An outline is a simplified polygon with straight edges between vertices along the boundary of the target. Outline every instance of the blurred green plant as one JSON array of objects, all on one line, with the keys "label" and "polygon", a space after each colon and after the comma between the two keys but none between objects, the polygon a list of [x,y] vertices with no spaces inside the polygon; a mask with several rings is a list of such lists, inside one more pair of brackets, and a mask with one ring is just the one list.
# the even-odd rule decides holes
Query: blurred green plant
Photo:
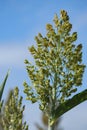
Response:
[{"label": "blurred green plant", "polygon": [[[78,96],[78,94],[73,97],[72,96],[77,92],[78,88],[78,87],[82,85],[82,79],[85,67],[85,66],[82,62],[82,44],[75,45],[75,41],[77,40],[77,32],[75,32],[71,33],[72,25],[69,21],[69,16],[68,16],[66,11],[62,10],[61,9],[60,15],[60,19],[56,14],[55,16],[53,22],[54,20],[55,29],[51,24],[47,24],[46,28],[47,32],[46,36],[44,37],[39,33],[35,38],[37,45],[38,46],[34,46],[32,45],[29,49],[34,59],[35,63],[35,64],[30,63],[27,59],[25,61],[26,67],[28,74],[28,75],[31,80],[31,85],[30,85],[25,82],[24,83],[24,93],[26,93],[27,97],[26,99],[32,101],[32,103],[38,102],[40,110],[42,110],[48,117],[48,130],[54,130],[54,126],[57,119],[60,116],[83,101],[87,99],[87,90],[79,94],[81,96]],[[74,103],[75,100],[76,104],[72,105],[72,101]],[[59,107],[60,108],[62,109],[60,111]],[[80,101],[76,101],[80,99]],[[66,105],[68,104],[69,106]],[[61,113],[59,112],[62,111]]]},{"label": "blurred green plant", "polygon": [[9,71],[8,71],[1,85],[0,86],[0,112],[1,110],[1,106],[2,108],[3,101],[1,102],[2,97],[5,86],[7,80],[9,75]]},{"label": "blurred green plant", "polygon": [[3,109],[1,120],[3,130],[28,130],[28,124],[27,126],[25,121],[23,124],[23,112],[25,108],[25,106],[22,106],[22,97],[19,98],[19,90],[17,86],[14,90],[15,91],[10,91],[8,99]]}]

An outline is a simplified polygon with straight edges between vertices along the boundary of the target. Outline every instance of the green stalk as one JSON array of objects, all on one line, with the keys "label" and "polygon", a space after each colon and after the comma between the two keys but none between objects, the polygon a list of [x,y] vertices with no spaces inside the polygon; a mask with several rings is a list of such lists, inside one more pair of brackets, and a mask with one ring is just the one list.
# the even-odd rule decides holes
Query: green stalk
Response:
[{"label": "green stalk", "polygon": [[48,125],[48,130],[54,130],[54,128],[52,126]]},{"label": "green stalk", "polygon": [[48,130],[54,130],[55,126],[55,124],[50,125],[50,119],[48,119]]}]

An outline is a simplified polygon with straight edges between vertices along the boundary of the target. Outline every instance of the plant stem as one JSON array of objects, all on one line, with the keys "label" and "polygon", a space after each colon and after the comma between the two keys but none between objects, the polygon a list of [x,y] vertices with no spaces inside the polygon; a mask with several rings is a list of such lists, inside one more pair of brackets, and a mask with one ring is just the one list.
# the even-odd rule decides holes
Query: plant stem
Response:
[{"label": "plant stem", "polygon": [[48,130],[54,130],[54,127],[52,126],[48,126]]},{"label": "plant stem", "polygon": [[48,130],[54,130],[55,127],[53,123],[53,125],[50,125],[50,120],[48,120]]}]

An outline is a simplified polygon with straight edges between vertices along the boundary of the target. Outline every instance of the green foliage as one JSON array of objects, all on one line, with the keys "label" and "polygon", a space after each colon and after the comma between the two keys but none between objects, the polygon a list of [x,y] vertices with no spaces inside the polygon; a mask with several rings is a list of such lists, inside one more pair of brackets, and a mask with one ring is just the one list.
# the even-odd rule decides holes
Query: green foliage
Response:
[{"label": "green foliage", "polygon": [[22,106],[22,97],[19,98],[19,91],[17,87],[14,89],[15,90],[10,92],[8,100],[3,111],[2,119],[3,129],[6,130],[28,130],[28,126],[27,126],[25,121],[23,124],[23,112],[25,108],[25,106]]},{"label": "green foliage", "polygon": [[8,71],[5,77],[3,82],[0,86],[0,111],[3,103],[3,101],[1,102],[2,95],[5,87],[5,85],[9,75],[9,71]]},{"label": "green foliage", "polygon": [[65,113],[66,112],[70,110],[74,107],[78,105],[84,101],[86,101],[87,99],[87,89],[85,89],[85,90],[77,94],[70,99],[65,101],[64,103],[60,104],[60,105],[53,113],[53,118],[50,123],[50,124],[54,124],[54,123],[58,118],[59,117]]},{"label": "green foliage", "polygon": [[62,10],[61,9],[60,15],[60,19],[56,14],[54,18],[54,23],[55,27],[54,28],[51,24],[47,24],[46,28],[47,32],[46,36],[44,37],[39,33],[35,38],[38,47],[32,46],[29,49],[35,61],[35,66],[26,59],[25,62],[28,75],[31,80],[31,86],[24,82],[24,87],[25,87],[24,91],[27,95],[27,99],[32,101],[32,103],[38,102],[39,103],[39,107],[50,119],[50,121],[53,117],[52,113],[55,111],[58,106],[59,106],[71,97],[73,93],[77,92],[78,87],[82,85],[82,79],[85,66],[82,62],[82,44],[75,45],[75,41],[77,40],[77,32],[75,32],[71,33],[72,25],[69,21],[69,16],[68,16],[66,11]]}]

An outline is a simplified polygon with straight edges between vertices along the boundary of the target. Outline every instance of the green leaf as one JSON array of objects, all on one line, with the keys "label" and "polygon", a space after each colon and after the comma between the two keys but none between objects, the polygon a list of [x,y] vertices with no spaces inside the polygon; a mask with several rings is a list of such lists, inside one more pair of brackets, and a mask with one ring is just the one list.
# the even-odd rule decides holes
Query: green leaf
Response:
[{"label": "green leaf", "polygon": [[77,94],[70,99],[61,104],[53,113],[53,117],[54,116],[50,123],[51,125],[62,115],[66,112],[70,110],[84,101],[86,101],[87,99],[87,89]]},{"label": "green leaf", "polygon": [[9,69],[1,85],[0,86],[0,102],[2,97],[2,96],[5,86],[7,80],[9,75]]}]

